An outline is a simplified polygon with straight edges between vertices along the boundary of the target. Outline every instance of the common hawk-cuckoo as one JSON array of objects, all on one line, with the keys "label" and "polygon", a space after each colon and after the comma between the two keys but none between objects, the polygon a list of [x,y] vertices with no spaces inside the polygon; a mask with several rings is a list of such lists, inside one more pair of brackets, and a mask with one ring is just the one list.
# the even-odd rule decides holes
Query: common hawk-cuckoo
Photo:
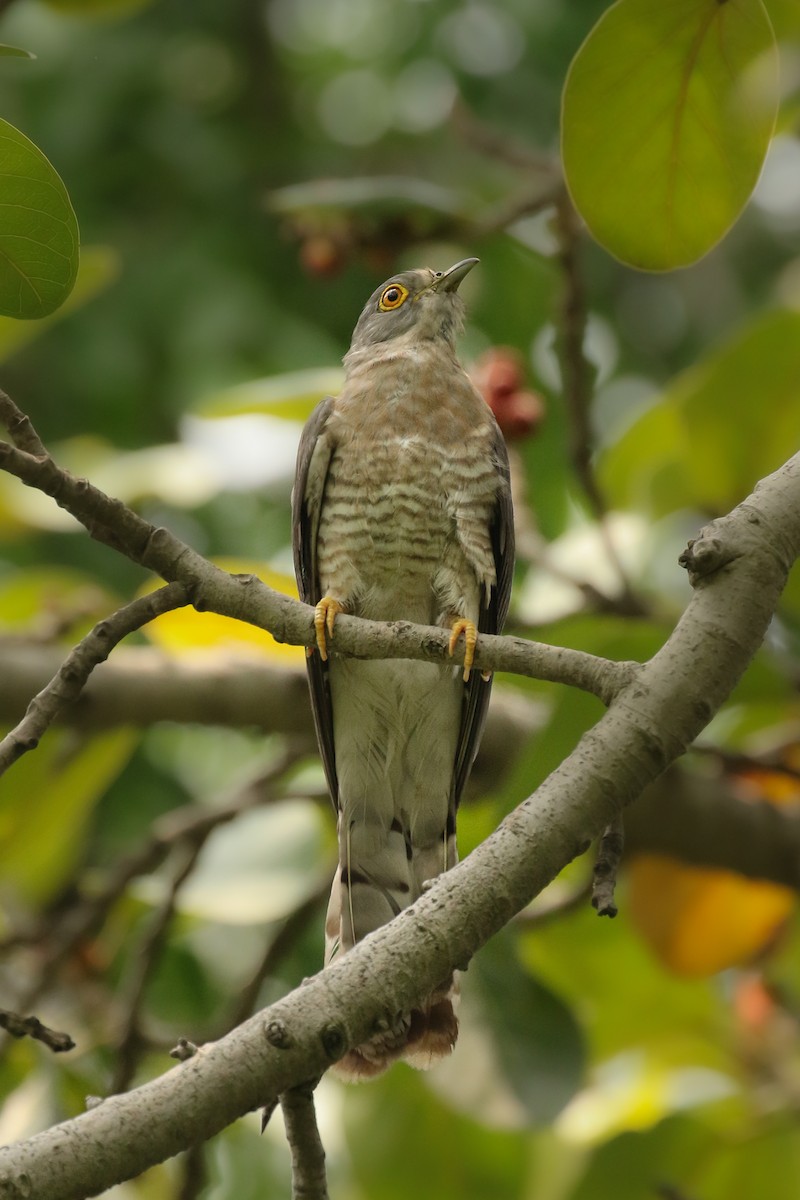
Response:
[{"label": "common hawk-cuckoo", "polygon": [[[326,964],[412,903],[429,880],[456,863],[456,810],[480,740],[492,681],[471,668],[477,634],[500,632],[507,612],[513,566],[513,525],[507,451],[494,417],[457,360],[454,343],[463,323],[464,305],[456,289],[478,260],[470,257],[441,273],[425,268],[396,274],[374,292],[359,317],[345,361],[346,378],[341,395],[321,401],[305,427],[299,449],[293,500],[293,542],[300,598],[316,607],[317,650],[308,659],[312,705],[326,777],[338,814],[339,861],[326,918]],[[465,668],[408,660],[364,661],[327,654],[338,612],[384,621],[403,620],[451,629],[450,653],[462,636],[465,644]],[[338,1071],[353,1078],[374,1075],[399,1056],[423,1068],[452,1049],[457,1033],[452,979],[447,979],[421,1008],[346,1056]]]}]

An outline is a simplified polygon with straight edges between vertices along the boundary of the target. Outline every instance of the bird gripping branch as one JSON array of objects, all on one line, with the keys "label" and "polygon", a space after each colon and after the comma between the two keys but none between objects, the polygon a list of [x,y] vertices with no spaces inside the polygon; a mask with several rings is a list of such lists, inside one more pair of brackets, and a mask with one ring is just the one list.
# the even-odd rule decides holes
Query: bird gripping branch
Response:
[{"label": "bird gripping branch", "polygon": [[[346,379],[340,396],[322,400],[305,427],[299,448],[293,500],[293,543],[300,598],[314,606],[318,648],[308,658],[310,689],[320,751],[338,816],[339,860],[326,917],[326,964],[415,901],[429,880],[456,864],[456,809],[479,744],[492,682],[471,668],[478,634],[500,632],[507,612],[513,567],[513,523],[507,451],[494,417],[456,358],[454,342],[463,325],[464,305],[457,288],[478,260],[470,257],[439,273],[426,268],[396,274],[374,292],[360,315],[345,359]],[[399,1056],[422,1068],[451,1051],[459,1028],[453,1008],[457,983],[446,978],[420,1009],[403,1015],[346,1056],[336,1067],[345,1078],[377,1075]],[[450,629],[450,654],[464,637],[464,667],[412,661],[360,661],[329,654],[339,612],[381,621],[403,620]]]}]

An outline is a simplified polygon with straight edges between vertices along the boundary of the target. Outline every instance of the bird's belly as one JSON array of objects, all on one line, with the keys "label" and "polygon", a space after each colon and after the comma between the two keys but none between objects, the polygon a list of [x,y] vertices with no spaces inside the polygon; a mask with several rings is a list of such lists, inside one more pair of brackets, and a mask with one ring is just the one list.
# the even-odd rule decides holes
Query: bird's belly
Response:
[{"label": "bird's belly", "polygon": [[387,513],[379,503],[368,523],[369,540],[359,563],[362,585],[358,606],[362,615],[377,620],[405,619],[431,622],[435,617],[436,600],[433,584],[438,564],[442,561],[453,533],[443,514],[427,513],[405,514],[401,507]]},{"label": "bird's belly", "polygon": [[352,612],[376,620],[410,620],[428,624],[436,621],[439,607],[433,583],[439,566],[457,541],[455,525],[444,506],[439,479],[431,472],[412,484],[394,462],[395,470],[380,477],[366,464],[352,472],[338,471],[329,490],[321,517],[319,543],[319,569],[324,591],[329,583],[348,575],[352,580],[347,599]]}]

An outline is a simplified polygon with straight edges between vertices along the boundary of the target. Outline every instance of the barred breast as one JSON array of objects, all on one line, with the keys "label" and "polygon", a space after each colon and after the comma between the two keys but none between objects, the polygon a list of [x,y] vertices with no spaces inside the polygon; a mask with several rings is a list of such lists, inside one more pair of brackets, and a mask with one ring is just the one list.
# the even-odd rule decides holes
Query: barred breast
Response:
[{"label": "barred breast", "polygon": [[383,392],[372,370],[368,393],[360,384],[357,371],[337,404],[331,430],[336,445],[325,486],[317,544],[321,588],[341,601],[352,613],[380,620],[406,619],[428,624],[446,622],[456,614],[477,621],[481,598],[496,580],[488,530],[498,477],[491,450],[491,433],[486,406],[460,368],[454,378],[453,359],[447,363],[447,388],[439,377],[440,350],[432,360],[416,352],[405,362],[392,359],[391,386]]}]

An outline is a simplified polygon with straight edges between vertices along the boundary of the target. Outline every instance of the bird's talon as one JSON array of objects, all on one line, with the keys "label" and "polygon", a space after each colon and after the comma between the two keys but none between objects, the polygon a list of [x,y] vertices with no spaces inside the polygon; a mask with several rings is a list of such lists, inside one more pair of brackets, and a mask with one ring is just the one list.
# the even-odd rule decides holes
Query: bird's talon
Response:
[{"label": "bird's talon", "polygon": [[[324,596],[315,607],[314,623],[316,634],[317,648],[323,661],[328,659],[326,633],[328,638],[332,638],[334,633],[334,627],[336,616],[343,611],[343,606],[336,600],[329,596]],[[313,653],[313,646],[308,649]]]},{"label": "bird's talon", "polygon": [[477,638],[477,629],[473,622],[464,618],[458,618],[452,625],[448,647],[449,655],[453,655],[460,637],[463,633],[465,646],[463,680],[468,683],[473,664]]}]

